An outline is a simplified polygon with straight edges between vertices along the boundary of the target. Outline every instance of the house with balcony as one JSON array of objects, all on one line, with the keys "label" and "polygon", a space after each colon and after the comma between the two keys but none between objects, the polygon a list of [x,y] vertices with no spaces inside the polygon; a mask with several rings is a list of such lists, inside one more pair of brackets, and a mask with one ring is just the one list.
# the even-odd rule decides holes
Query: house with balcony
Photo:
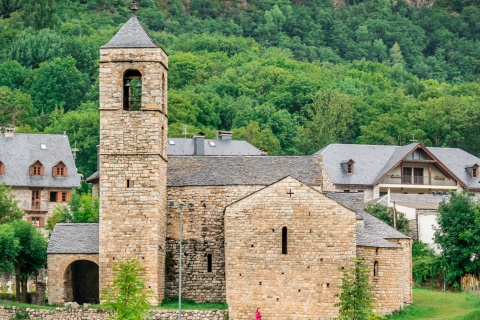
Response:
[{"label": "house with balcony", "polygon": [[80,176],[77,171],[68,138],[65,134],[31,134],[15,133],[13,128],[6,128],[0,135],[0,184],[3,183],[12,188],[12,192],[19,202],[19,206],[24,212],[24,218],[42,229],[57,205],[65,205],[70,199],[71,192],[76,188],[80,187]]},{"label": "house with balcony", "polygon": [[363,192],[365,202],[377,198],[390,192],[396,194],[425,194],[440,195],[447,194],[451,190],[469,189],[473,192],[480,190],[479,170],[480,158],[470,154],[458,148],[440,148],[426,147],[419,142],[403,146],[371,145],[331,144],[315,153],[323,157],[323,190],[333,192]]}]

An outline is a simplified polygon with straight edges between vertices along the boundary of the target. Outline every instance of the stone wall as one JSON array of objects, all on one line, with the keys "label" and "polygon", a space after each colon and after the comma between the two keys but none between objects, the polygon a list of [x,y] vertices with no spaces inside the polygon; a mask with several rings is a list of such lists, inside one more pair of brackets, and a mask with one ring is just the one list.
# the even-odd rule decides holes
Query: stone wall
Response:
[{"label": "stone wall", "polygon": [[48,281],[47,285],[48,289],[48,300],[50,304],[62,304],[71,300],[72,292],[68,292],[72,289],[71,283],[69,287],[67,284],[68,277],[66,273],[68,267],[74,262],[80,260],[85,260],[93,262],[98,265],[98,254],[47,254],[48,263],[47,261],[48,269],[47,268],[48,276]]},{"label": "stone wall", "polygon": [[288,177],[249,196],[233,204],[225,209],[226,294],[230,317],[234,319],[251,319],[257,306],[261,306],[264,317],[268,319],[330,319],[338,316],[338,309],[333,305],[339,300],[333,296],[340,291],[342,274],[338,269],[347,267],[351,258],[355,257],[356,247],[355,231],[356,221],[356,214],[313,189],[292,178]]},{"label": "stone wall", "polygon": [[[378,314],[382,315],[386,315],[407,305],[412,302],[412,294],[411,287],[412,283],[411,268],[411,239],[404,239],[397,241],[391,241],[402,246],[404,248],[391,248],[357,247],[357,256],[363,258],[365,265],[370,271],[370,281],[373,286],[376,299],[375,309]],[[374,275],[374,263],[378,262],[377,275]]]},{"label": "stone wall", "polygon": [[[31,320],[83,320],[87,319],[92,320],[107,320],[111,314],[98,309],[86,309],[80,308],[76,309],[68,308],[58,308],[54,310],[26,309]],[[182,311],[182,318],[192,320],[225,320],[227,311],[225,310],[189,310],[187,311]],[[178,311],[174,310],[150,310],[151,317],[150,319],[174,320],[178,319]],[[15,316],[15,312],[25,312],[25,309],[15,308],[6,308],[0,305],[0,319],[9,319]]]},{"label": "stone wall", "polygon": [[[183,246],[182,297],[193,300],[198,302],[213,301],[226,301],[225,292],[225,267],[224,244],[224,208],[231,203],[248,195],[265,186],[215,186],[199,187],[192,186],[188,187],[168,187],[168,199],[174,199],[176,204],[180,199],[186,204],[189,200],[195,204],[191,209],[186,205],[183,209]],[[167,229],[166,296],[171,297],[178,296],[179,219],[179,208],[168,209],[167,220]],[[212,271],[208,272],[208,255],[211,255]]]},{"label": "stone wall", "polygon": [[[145,270],[148,288],[154,292],[154,297],[150,302],[155,305],[164,298],[164,273],[166,240],[166,165],[167,109],[167,81],[168,59],[162,48],[102,48],[100,52],[100,71],[99,75],[100,95],[100,150],[99,154],[100,170],[100,227],[99,268],[101,289],[113,282],[113,266],[115,262],[129,258],[136,258],[142,265]],[[141,109],[137,111],[124,110],[124,77],[127,72],[136,69],[141,75]]]}]

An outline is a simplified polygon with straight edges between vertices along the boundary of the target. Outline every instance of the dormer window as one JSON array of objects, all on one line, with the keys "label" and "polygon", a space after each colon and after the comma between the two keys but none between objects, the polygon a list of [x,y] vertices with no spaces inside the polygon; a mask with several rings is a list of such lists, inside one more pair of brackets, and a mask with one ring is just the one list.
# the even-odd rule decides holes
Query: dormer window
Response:
[{"label": "dormer window", "polygon": [[354,163],[355,163],[351,158],[350,160],[346,160],[341,162],[341,165],[344,172],[348,174],[353,174],[354,172]]},{"label": "dormer window", "polygon": [[65,164],[61,161],[55,165],[52,169],[52,175],[58,177],[64,177],[68,175],[67,168]]},{"label": "dormer window", "polygon": [[0,161],[0,175],[5,175],[5,164],[4,166],[3,162]]},{"label": "dormer window", "polygon": [[123,89],[124,94],[123,99],[123,110],[128,111],[137,111],[141,109],[142,101],[142,77],[141,73],[137,70],[129,70],[124,74]]},{"label": "dormer window", "polygon": [[44,174],[44,168],[43,164],[39,161],[37,161],[32,165],[30,167],[30,175],[33,176],[43,176]]},{"label": "dormer window", "polygon": [[478,164],[475,164],[468,166],[465,168],[472,178],[478,178],[479,176],[479,166]]},{"label": "dormer window", "polygon": [[406,157],[406,160],[431,160],[431,158],[427,155],[425,151],[419,148],[419,149],[414,150],[413,152]]}]

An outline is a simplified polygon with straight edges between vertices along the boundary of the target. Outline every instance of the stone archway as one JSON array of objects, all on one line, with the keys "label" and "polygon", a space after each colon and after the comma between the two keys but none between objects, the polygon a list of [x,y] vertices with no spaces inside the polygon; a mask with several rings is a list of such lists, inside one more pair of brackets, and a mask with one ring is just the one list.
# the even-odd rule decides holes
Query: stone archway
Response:
[{"label": "stone archway", "polygon": [[64,278],[65,300],[67,302],[73,301],[79,304],[88,303],[99,303],[99,269],[98,264],[88,260],[77,260],[73,262],[66,268]]}]

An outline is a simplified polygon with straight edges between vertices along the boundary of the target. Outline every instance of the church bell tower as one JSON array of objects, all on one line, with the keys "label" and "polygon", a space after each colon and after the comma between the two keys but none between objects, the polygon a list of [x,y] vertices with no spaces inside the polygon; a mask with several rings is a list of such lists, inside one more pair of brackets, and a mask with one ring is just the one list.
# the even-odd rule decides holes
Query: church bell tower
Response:
[{"label": "church bell tower", "polygon": [[[113,265],[132,257],[138,260],[146,271],[146,286],[155,293],[150,303],[157,304],[164,298],[165,282],[164,268],[165,262],[166,216],[166,179],[167,159],[166,150],[167,128],[167,83],[168,57],[164,50],[155,44],[134,14],[129,20],[107,44],[100,49],[100,68],[99,75],[100,97],[100,208],[99,261],[100,289],[113,283]],[[131,10],[136,10],[135,1]]]}]

